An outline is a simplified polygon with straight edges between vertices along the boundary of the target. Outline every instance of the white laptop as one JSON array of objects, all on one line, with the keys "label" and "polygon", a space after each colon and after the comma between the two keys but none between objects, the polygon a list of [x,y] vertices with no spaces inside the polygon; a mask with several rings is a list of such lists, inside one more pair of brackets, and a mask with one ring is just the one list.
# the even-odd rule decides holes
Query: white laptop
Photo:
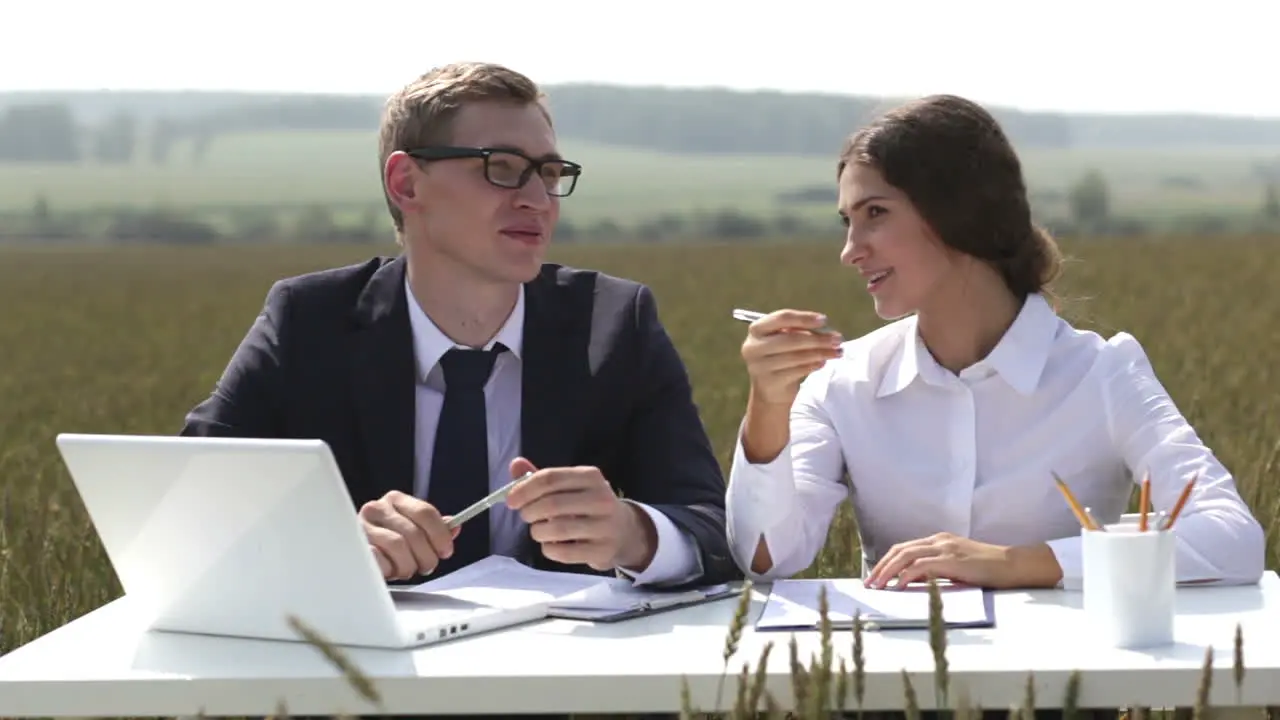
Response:
[{"label": "white laptop", "polygon": [[274,640],[303,640],[287,620],[292,614],[333,644],[381,648],[409,648],[498,629],[544,618],[546,604],[493,607],[437,595],[393,601],[360,526],[354,505],[327,444],[319,440],[294,440],[71,434],[58,434],[56,444],[130,602],[138,608],[149,629]]}]

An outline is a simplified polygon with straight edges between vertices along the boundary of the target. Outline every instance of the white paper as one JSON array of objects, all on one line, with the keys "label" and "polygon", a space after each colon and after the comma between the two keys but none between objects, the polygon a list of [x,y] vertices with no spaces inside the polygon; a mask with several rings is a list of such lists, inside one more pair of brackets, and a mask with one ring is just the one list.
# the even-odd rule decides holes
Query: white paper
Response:
[{"label": "white paper", "polygon": [[533,603],[546,603],[555,608],[571,609],[581,617],[602,616],[652,603],[690,601],[700,597],[707,591],[701,590],[684,593],[655,592],[635,587],[625,579],[575,573],[545,571],[532,568],[506,556],[493,555],[460,569],[442,578],[423,583],[406,590],[445,595],[464,600],[502,607],[516,607]]},{"label": "white paper", "polygon": [[[929,596],[925,587],[902,590],[879,590],[866,588],[860,579],[793,579],[774,582],[764,610],[757,624],[761,627],[802,627],[817,626],[820,621],[819,604],[820,590],[824,585],[827,590],[828,618],[834,624],[849,624],[859,610],[863,621],[927,626],[929,614]],[[982,588],[960,588],[941,588],[943,621],[948,624],[963,624],[980,623],[988,619]]]}]

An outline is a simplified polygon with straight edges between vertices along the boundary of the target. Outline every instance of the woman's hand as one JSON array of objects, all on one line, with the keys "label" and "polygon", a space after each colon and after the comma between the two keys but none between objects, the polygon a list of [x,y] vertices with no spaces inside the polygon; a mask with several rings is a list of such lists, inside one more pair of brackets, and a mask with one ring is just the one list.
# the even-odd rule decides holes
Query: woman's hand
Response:
[{"label": "woman's hand", "polygon": [[752,394],[758,400],[770,405],[790,407],[804,378],[830,360],[841,355],[841,334],[833,332],[813,332],[825,326],[825,318],[819,313],[794,310],[778,310],[750,324],[747,337],[740,349],[750,378]]},{"label": "woman's hand", "polygon": [[1009,547],[989,544],[946,533],[939,533],[932,536],[894,545],[874,567],[866,580],[866,587],[879,589],[905,587],[911,582],[926,581],[930,576],[964,584],[995,589],[1014,588],[1043,588],[1056,586],[1062,575],[1061,567],[1047,545]]}]

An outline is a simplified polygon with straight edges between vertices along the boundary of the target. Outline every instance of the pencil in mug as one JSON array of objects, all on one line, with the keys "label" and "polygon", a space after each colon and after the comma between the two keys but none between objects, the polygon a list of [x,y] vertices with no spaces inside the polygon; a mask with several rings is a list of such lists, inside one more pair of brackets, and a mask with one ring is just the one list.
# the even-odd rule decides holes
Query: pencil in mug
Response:
[{"label": "pencil in mug", "polygon": [[1088,530],[1101,530],[1103,529],[1078,502],[1064,481],[1054,473],[1051,473],[1059,490],[1063,495],[1071,509],[1081,526]]},{"label": "pencil in mug", "polygon": [[1170,529],[1184,508],[1198,477],[1198,472],[1186,484],[1174,506],[1165,520],[1160,526],[1158,530],[1165,531]]},{"label": "pencil in mug", "polygon": [[1096,529],[1103,532],[1106,532],[1106,528],[1102,526],[1102,524],[1098,522],[1095,516],[1094,516],[1090,507],[1084,507],[1083,510],[1084,515],[1092,525]]},{"label": "pencil in mug", "polygon": [[1145,532],[1148,528],[1148,509],[1150,501],[1150,471],[1148,467],[1141,484],[1139,503],[1139,532]]}]

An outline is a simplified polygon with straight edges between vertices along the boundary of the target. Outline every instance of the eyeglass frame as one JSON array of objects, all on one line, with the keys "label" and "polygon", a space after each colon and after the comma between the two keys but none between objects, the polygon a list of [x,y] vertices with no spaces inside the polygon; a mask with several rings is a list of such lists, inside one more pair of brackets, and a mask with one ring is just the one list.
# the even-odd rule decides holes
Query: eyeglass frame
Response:
[{"label": "eyeglass frame", "polygon": [[[554,197],[568,197],[575,189],[583,169],[580,164],[555,156],[551,156],[538,159],[530,157],[519,149],[510,147],[426,146],[404,150],[405,154],[419,161],[435,161],[455,159],[483,159],[484,177],[490,184],[503,189],[522,189],[529,181],[536,171],[539,175],[543,167],[554,163],[563,166],[569,173],[562,173],[561,177],[571,177],[573,182],[564,194],[557,194],[548,189],[548,194]],[[514,186],[497,183],[490,175],[490,159],[494,153],[514,155],[521,158],[529,163]]]}]

